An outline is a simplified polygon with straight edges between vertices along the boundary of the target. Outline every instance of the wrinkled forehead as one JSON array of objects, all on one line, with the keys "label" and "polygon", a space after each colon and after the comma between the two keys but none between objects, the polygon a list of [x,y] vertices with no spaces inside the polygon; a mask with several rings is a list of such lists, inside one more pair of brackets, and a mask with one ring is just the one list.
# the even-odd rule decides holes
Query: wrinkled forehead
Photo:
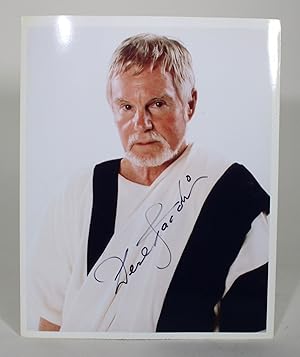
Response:
[{"label": "wrinkled forehead", "polygon": [[150,95],[159,95],[159,93],[170,93],[174,96],[177,92],[174,85],[173,78],[171,74],[163,71],[160,67],[156,68],[157,69],[148,67],[141,71],[133,66],[132,68],[125,72],[118,75],[111,79],[111,93],[114,97],[117,92],[127,92],[128,95],[131,92],[140,92],[147,93]]}]

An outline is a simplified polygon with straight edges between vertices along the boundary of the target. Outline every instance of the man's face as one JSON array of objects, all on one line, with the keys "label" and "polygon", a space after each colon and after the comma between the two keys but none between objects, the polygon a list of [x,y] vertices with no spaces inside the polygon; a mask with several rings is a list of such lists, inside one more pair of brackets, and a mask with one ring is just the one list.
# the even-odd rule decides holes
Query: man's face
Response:
[{"label": "man's face", "polygon": [[190,101],[181,99],[174,86],[171,73],[163,73],[159,67],[152,70],[147,68],[137,75],[134,68],[113,78],[111,82],[111,104],[121,140],[125,151],[125,157],[138,166],[159,166],[165,162],[173,159],[181,150],[185,145],[184,137],[187,123],[192,116],[196,100],[196,93]]}]

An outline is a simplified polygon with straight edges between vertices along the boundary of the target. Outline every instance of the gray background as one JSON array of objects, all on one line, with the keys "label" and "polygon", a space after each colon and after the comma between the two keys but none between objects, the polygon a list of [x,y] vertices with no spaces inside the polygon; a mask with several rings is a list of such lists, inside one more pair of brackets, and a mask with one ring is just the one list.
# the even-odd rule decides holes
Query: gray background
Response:
[{"label": "gray background", "polygon": [[[298,21],[299,7],[296,0],[248,0],[233,0],[229,1],[201,0],[153,0],[147,3],[141,0],[127,1],[88,1],[54,0],[47,2],[28,0],[23,2],[15,0],[6,1],[0,0],[0,145],[0,165],[1,169],[0,184],[0,225],[1,229],[0,250],[0,279],[1,283],[0,304],[0,356],[64,356],[69,355],[76,356],[121,355],[134,356],[141,355],[174,356],[241,356],[300,356],[300,310],[297,304],[300,300],[299,263],[300,250],[297,202],[299,198],[300,160],[299,161],[300,145],[296,135],[300,131],[299,114],[300,101],[299,80],[300,47]],[[282,56],[281,79],[279,205],[278,240],[278,252],[276,302],[275,339],[268,341],[119,341],[83,340],[43,340],[20,338],[19,333],[19,227],[18,219],[19,169],[19,67],[20,45],[20,15],[57,15],[59,14],[86,15],[140,15],[238,17],[280,18],[282,27]]]}]

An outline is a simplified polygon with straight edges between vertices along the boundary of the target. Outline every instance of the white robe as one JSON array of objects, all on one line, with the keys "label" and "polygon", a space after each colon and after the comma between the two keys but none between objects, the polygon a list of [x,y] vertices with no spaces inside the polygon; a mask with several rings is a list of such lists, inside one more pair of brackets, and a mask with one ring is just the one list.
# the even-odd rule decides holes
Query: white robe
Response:
[{"label": "white robe", "polygon": [[[56,249],[61,252],[58,256],[61,260],[65,253],[65,259],[69,257],[68,273],[63,273],[65,288],[60,285],[56,289],[61,291],[60,311],[54,320],[46,314],[41,316],[62,326],[61,331],[94,331],[151,332],[155,331],[167,290],[181,255],[187,242],[203,204],[207,196],[216,182],[230,165],[230,163],[210,156],[195,147],[189,147],[184,154],[164,171],[142,195],[126,218],[126,224],[118,224],[118,211],[117,215],[116,231],[105,250],[87,277],[86,267],[88,224],[76,225],[78,231],[68,233],[82,236],[75,246],[71,242],[72,237],[68,237],[72,254],[62,251],[67,248],[68,243],[62,248],[57,245]],[[258,218],[257,229],[259,234],[249,235],[239,254],[243,259],[236,259],[230,270],[226,282],[226,292],[237,277],[244,272],[254,269],[267,261],[267,240],[259,237],[266,226],[263,218]],[[69,220],[80,219],[77,210]],[[84,205],[90,218],[91,206]],[[49,274],[45,268],[40,274]],[[47,298],[51,304],[51,293]],[[247,259],[250,250],[251,259]],[[54,284],[53,276],[50,283]]]}]

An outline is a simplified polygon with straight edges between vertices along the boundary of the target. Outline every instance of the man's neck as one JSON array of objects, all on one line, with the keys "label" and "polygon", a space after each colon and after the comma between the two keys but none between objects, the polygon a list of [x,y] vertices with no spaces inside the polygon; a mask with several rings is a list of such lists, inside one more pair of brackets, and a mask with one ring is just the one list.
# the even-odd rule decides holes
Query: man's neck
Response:
[{"label": "man's neck", "polygon": [[168,161],[159,166],[155,167],[145,167],[137,166],[133,164],[127,159],[121,159],[120,174],[127,179],[132,182],[147,186],[150,186],[163,171],[181,156],[186,149],[187,145],[185,145],[182,150],[178,154],[178,155],[171,160]]}]

